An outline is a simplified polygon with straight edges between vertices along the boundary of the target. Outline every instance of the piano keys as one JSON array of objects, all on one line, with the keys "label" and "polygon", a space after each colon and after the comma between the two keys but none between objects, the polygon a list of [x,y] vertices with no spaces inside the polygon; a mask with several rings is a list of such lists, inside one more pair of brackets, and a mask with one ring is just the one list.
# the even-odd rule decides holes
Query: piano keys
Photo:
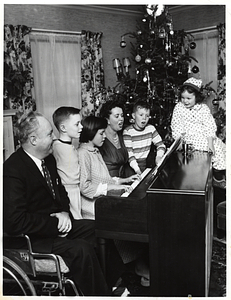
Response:
[{"label": "piano keys", "polygon": [[[132,192],[140,183],[152,169],[153,168],[147,168],[142,172],[141,177],[141,179],[140,180],[136,179],[131,185],[132,189]],[[123,197],[127,197],[129,196],[131,192],[125,192],[120,196]]]},{"label": "piano keys", "polygon": [[[211,155],[204,152],[194,151],[186,158],[177,148],[177,143],[167,153],[160,165],[148,171],[144,177],[127,197],[115,196],[110,197],[104,196],[97,199],[95,204],[96,226],[96,234],[101,242],[107,239],[117,239],[144,242],[149,244],[150,282],[149,295],[157,297],[201,297],[208,296],[212,246],[213,226],[213,200],[212,177]],[[101,244],[101,255],[105,251],[104,244]]]}]

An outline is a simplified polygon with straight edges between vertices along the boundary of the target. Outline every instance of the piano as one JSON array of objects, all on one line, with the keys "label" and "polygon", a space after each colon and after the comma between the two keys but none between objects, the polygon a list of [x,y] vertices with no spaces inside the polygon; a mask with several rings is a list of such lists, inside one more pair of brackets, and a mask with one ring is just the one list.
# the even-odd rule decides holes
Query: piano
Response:
[{"label": "piano", "polygon": [[102,196],[95,201],[95,213],[96,235],[98,239],[100,248],[100,257],[103,270],[105,270],[106,239],[115,239],[148,243],[149,249],[150,283],[148,295],[158,297],[208,297],[212,249],[213,229],[213,197],[211,156],[208,152],[193,151],[187,155],[178,150],[180,140],[176,140],[168,150],[159,165],[145,170],[141,181],[133,183],[133,189],[131,193],[124,193],[119,196]]}]

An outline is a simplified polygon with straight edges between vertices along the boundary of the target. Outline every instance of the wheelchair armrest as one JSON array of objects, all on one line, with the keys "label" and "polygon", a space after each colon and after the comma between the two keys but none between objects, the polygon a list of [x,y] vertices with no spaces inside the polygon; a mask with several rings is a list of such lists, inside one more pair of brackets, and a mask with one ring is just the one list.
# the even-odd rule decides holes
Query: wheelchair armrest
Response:
[{"label": "wheelchair armrest", "polygon": [[[11,246],[10,245],[9,249],[13,249],[14,248],[13,245],[15,241],[16,243],[16,239],[20,240],[20,239],[25,241],[27,248],[26,248],[31,254],[32,252],[32,247],[31,243],[30,238],[29,236],[25,234],[12,235],[6,234],[8,233],[3,233],[3,238],[6,243],[7,239],[9,241]],[[3,243],[3,247],[5,248],[9,248],[7,247],[5,247]]]},{"label": "wheelchair armrest", "polygon": [[33,253],[33,258],[35,262],[35,268],[37,272],[62,273],[67,273],[69,272],[69,268],[68,267],[61,256],[60,255],[52,254],[37,253]]}]

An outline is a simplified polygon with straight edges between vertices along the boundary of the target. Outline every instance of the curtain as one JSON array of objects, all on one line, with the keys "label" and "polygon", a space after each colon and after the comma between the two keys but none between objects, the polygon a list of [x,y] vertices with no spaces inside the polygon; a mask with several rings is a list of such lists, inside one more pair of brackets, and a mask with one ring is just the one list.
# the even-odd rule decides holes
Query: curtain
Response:
[{"label": "curtain", "polygon": [[101,43],[102,33],[95,33],[88,31],[82,31],[81,38],[81,75],[82,79],[81,83],[82,103],[82,111],[84,116],[91,115],[98,115],[101,103],[105,101],[104,75],[102,54],[102,50]]},{"label": "curtain", "polygon": [[[198,63],[197,63],[192,60],[191,66],[193,67],[195,65],[199,67],[200,73],[201,78],[204,86],[212,81],[211,86],[216,92],[217,88],[217,80],[218,58],[218,33],[216,28],[212,29],[212,30],[195,33],[192,34],[196,43],[196,47],[194,50],[190,50],[190,55],[196,59],[197,59]],[[212,113],[216,113],[216,108],[213,104],[213,100],[217,97],[215,93],[210,93],[210,97],[207,97],[206,101]]]},{"label": "curtain", "polygon": [[190,51],[190,55],[198,60],[198,64],[192,60],[192,66],[197,65],[200,70],[200,75],[204,86],[212,81],[211,86],[217,93],[211,92],[206,99],[206,102],[210,109],[215,119],[218,128],[217,135],[225,142],[226,119],[225,112],[226,89],[225,64],[226,66],[225,57],[226,44],[225,41],[225,25],[221,23],[218,27],[211,30],[196,33],[192,33],[196,44],[196,49]]},{"label": "curtain", "polygon": [[15,26],[11,25],[4,25],[4,109],[15,109],[20,114],[27,111],[32,110],[36,110],[35,98],[33,88],[34,84],[33,79],[32,60],[31,55],[31,48],[30,44],[29,35],[31,28],[24,25],[19,25]]},{"label": "curtain", "polygon": [[218,32],[218,66],[217,79],[218,81],[217,92],[219,100],[219,106],[218,110],[214,115],[215,119],[218,129],[217,133],[220,138],[225,142],[226,140],[226,49],[225,28],[225,24],[220,24],[217,26]]},{"label": "curtain", "polygon": [[225,24],[221,24],[217,26],[219,35],[218,38],[218,74],[217,72],[218,86],[217,91],[220,98],[223,102],[221,102],[221,106],[224,107],[225,107],[226,95],[226,49],[225,30]]},{"label": "curtain", "polygon": [[80,35],[67,35],[48,33],[40,33],[32,32],[30,35],[32,54],[32,58],[34,69],[35,92],[37,103],[37,110],[48,118],[53,125],[52,116],[53,112],[60,106],[73,106],[81,109],[81,60]]}]

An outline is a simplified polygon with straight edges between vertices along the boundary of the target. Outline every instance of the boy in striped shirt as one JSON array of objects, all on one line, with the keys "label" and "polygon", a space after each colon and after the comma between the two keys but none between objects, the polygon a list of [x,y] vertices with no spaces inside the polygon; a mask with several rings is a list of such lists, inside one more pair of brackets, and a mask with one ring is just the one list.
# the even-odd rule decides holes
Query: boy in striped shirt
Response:
[{"label": "boy in striped shirt", "polygon": [[152,142],[157,149],[155,162],[157,164],[161,159],[166,151],[166,147],[163,142],[161,137],[154,126],[148,123],[150,115],[150,106],[146,101],[140,100],[134,104],[132,116],[134,120],[134,123],[125,128],[123,134],[124,142],[129,154],[129,163],[131,167],[137,174],[141,174],[146,168],[146,160],[150,151]]}]

